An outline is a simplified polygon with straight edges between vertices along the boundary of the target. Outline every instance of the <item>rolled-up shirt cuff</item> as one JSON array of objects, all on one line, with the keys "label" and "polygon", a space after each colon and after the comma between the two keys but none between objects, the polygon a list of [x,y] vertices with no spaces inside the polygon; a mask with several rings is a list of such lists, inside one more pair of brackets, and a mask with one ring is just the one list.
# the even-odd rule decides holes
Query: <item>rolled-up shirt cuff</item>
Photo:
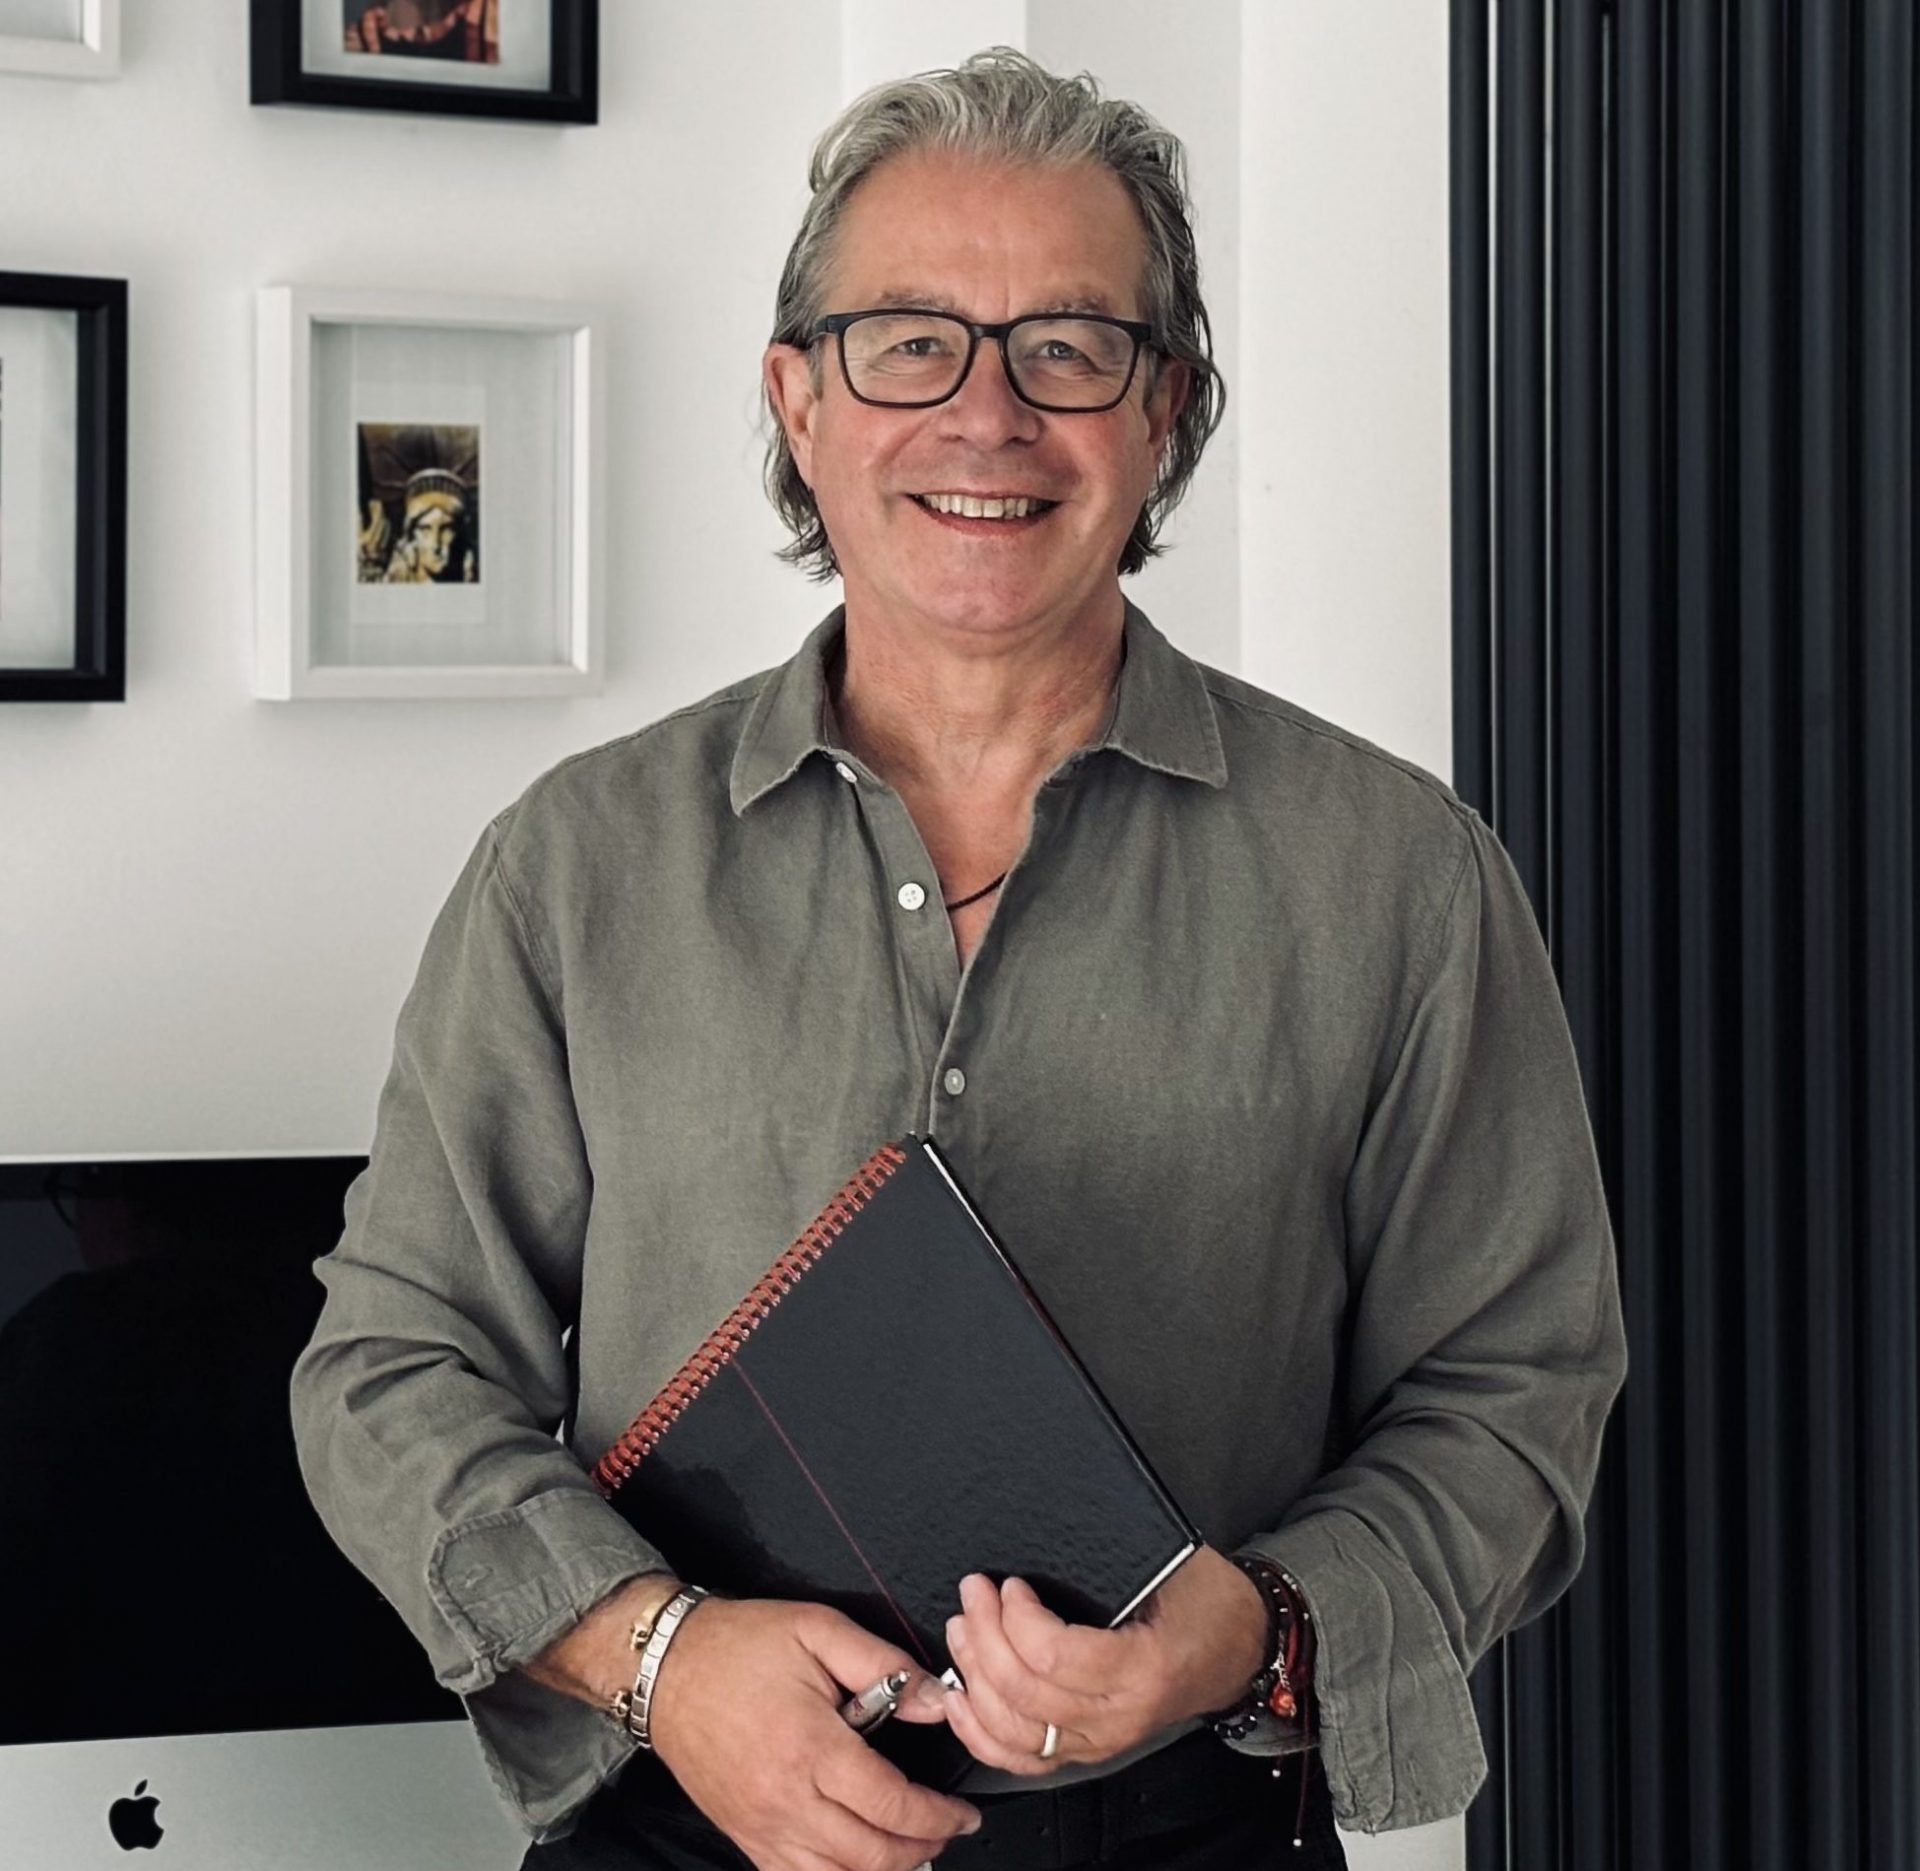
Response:
[{"label": "rolled-up shirt cuff", "polygon": [[1487,1764],[1467,1681],[1430,1597],[1411,1568],[1358,1517],[1338,1509],[1321,1511],[1248,1539],[1239,1550],[1262,1555],[1285,1567],[1297,1580],[1315,1624],[1314,1690],[1317,1709],[1315,1738],[1328,1779],[1335,1817],[1346,1828],[1370,1833],[1422,1824],[1463,1813],[1486,1776]]},{"label": "rolled-up shirt cuff", "polygon": [[550,1490],[521,1504],[448,1527],[436,1541],[428,1562],[429,1592],[465,1656],[439,1664],[439,1680],[462,1696],[494,1784],[510,1812],[538,1843],[570,1832],[585,1801],[627,1761],[637,1745],[606,1713],[518,1673],[515,1666],[537,1656],[611,1591],[642,1573],[672,1570],[663,1556],[600,1497],[585,1487]]}]

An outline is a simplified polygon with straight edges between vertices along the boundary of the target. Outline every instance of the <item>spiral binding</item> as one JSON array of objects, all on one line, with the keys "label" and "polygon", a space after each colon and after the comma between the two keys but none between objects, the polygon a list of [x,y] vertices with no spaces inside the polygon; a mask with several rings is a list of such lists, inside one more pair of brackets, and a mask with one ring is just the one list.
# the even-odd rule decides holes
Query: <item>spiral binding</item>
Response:
[{"label": "spiral binding", "polygon": [[897,1143],[887,1143],[869,1157],[736,1306],[603,1455],[591,1472],[591,1480],[604,1497],[613,1495],[661,1439],[670,1425],[745,1343],[747,1337],[847,1225],[908,1158]]}]

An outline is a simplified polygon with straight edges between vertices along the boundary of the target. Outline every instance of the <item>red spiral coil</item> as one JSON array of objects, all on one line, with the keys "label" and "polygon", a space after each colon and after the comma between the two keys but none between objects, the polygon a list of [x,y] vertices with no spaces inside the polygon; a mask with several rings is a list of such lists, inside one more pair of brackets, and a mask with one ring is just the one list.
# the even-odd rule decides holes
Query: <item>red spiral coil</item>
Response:
[{"label": "red spiral coil", "polygon": [[855,1215],[908,1159],[900,1145],[889,1142],[868,1158],[726,1317],[683,1364],[596,1463],[590,1477],[601,1495],[610,1497],[625,1482],[685,1408],[743,1346],[748,1336]]}]

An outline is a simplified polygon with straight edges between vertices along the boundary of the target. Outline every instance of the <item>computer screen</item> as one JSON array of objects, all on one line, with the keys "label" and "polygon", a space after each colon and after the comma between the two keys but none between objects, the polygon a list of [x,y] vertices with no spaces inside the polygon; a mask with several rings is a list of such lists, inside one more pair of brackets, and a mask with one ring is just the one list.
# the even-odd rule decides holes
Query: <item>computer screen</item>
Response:
[{"label": "computer screen", "polygon": [[292,1444],[288,1380],[324,1298],[311,1264],[340,1238],[343,1196],[364,1158],[252,1157],[0,1164],[0,1604],[0,1863],[9,1871],[105,1871],[151,1849],[157,1870],[406,1871],[441,1863],[498,1871],[520,1864],[527,1840],[498,1799],[461,1712],[392,1608],[332,1543],[307,1499]]},{"label": "computer screen", "polygon": [[365,1159],[297,1157],[0,1164],[0,1600],[10,1608],[0,1623],[0,1745],[452,1719],[462,1713],[395,1612],[332,1543],[309,1503],[296,1463],[287,1398],[291,1366],[310,1335],[324,1295],[311,1267],[340,1237],[343,1194]]}]

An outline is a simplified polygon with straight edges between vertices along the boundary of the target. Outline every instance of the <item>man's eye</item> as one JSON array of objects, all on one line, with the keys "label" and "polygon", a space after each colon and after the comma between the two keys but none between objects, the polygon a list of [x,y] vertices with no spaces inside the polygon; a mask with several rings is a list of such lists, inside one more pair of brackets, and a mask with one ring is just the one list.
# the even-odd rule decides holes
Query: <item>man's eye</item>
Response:
[{"label": "man's eye", "polygon": [[[947,349],[945,341],[936,337],[922,336],[901,341],[892,347],[893,351],[912,357],[926,357],[938,354]],[[933,347],[927,350],[914,350],[915,346]]]}]

